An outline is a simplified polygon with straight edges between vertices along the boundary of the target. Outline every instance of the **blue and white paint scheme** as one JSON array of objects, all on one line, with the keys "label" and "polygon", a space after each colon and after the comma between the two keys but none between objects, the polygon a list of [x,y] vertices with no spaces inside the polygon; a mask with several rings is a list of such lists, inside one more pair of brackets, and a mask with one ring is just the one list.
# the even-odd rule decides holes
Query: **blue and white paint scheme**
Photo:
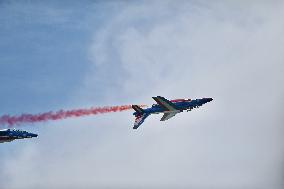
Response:
[{"label": "blue and white paint scheme", "polygon": [[26,131],[19,130],[13,129],[3,129],[5,130],[0,130],[0,143],[9,142],[13,141],[13,140],[18,139],[31,138],[36,137],[39,135],[31,133],[30,133]]},{"label": "blue and white paint scheme", "polygon": [[159,96],[155,97],[151,97],[157,102],[157,104],[153,104],[152,107],[145,109],[140,108],[138,105],[132,105],[132,108],[136,111],[132,114],[136,117],[133,129],[137,129],[144,121],[150,114],[155,114],[164,113],[164,114],[160,121],[165,121],[173,117],[178,113],[185,111],[190,111],[194,108],[198,108],[204,104],[213,100],[212,98],[204,98],[192,100],[190,99],[181,99],[167,100],[166,98]]}]

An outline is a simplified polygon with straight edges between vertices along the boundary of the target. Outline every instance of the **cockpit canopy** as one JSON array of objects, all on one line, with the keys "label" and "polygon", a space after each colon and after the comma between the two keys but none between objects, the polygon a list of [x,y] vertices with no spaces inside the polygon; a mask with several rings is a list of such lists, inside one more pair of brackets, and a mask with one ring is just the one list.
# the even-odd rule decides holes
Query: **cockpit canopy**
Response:
[{"label": "cockpit canopy", "polygon": [[192,100],[190,99],[173,99],[175,100],[171,100],[171,102],[188,102]]},{"label": "cockpit canopy", "polygon": [[10,131],[10,129],[1,129],[0,131]]},{"label": "cockpit canopy", "polygon": [[26,133],[26,131],[24,131],[17,129],[5,129],[1,131],[13,132],[24,133]]}]

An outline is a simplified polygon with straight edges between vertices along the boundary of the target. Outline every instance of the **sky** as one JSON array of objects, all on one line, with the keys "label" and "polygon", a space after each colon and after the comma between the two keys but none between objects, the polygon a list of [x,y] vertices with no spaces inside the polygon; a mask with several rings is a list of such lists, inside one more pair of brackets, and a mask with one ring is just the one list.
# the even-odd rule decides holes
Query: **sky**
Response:
[{"label": "sky", "polygon": [[152,96],[160,95],[169,99],[213,97],[213,101],[192,112],[180,114],[165,122],[159,122],[161,115],[150,116],[138,130],[132,130],[134,119],[131,111],[28,125],[22,125],[18,128],[39,134],[38,138],[0,144],[0,189],[91,188],[182,188],[205,189],[283,189],[284,185],[284,97],[284,56],[283,52],[284,44],[284,3],[280,1],[192,1],[83,1],[25,1],[0,1],[0,114],[38,113],[52,110],[99,106],[133,104],[153,104]]}]

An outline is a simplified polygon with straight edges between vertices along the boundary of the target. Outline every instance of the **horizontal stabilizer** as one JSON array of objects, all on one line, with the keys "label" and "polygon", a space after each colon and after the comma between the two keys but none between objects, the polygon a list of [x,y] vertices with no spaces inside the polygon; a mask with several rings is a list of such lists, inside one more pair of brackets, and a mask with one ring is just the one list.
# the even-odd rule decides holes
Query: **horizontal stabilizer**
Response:
[{"label": "horizontal stabilizer", "polygon": [[144,110],[137,105],[132,105],[132,107],[137,113],[142,114],[144,113]]}]

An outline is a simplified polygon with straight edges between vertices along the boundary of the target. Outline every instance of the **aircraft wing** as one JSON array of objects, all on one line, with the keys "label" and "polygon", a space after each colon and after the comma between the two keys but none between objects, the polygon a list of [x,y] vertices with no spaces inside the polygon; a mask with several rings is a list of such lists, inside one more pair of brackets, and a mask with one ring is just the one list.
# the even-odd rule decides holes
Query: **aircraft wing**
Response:
[{"label": "aircraft wing", "polygon": [[160,106],[169,111],[176,111],[178,110],[176,106],[171,102],[163,97],[159,96],[155,97],[152,97]]},{"label": "aircraft wing", "polygon": [[178,113],[176,112],[172,112],[174,113],[164,113],[164,114],[160,121],[165,121],[173,117]]}]

